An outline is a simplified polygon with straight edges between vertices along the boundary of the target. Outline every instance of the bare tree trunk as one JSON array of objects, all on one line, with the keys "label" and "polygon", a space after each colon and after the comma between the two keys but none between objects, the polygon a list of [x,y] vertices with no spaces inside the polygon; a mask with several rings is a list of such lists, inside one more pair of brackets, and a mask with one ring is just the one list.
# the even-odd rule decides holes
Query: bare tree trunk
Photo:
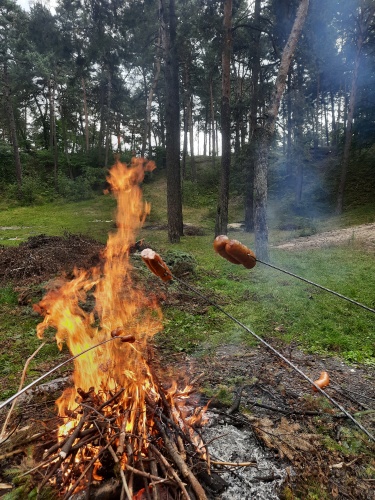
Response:
[{"label": "bare tree trunk", "polygon": [[89,128],[88,115],[87,100],[86,87],[84,78],[81,79],[83,94],[83,104],[85,120],[85,128],[84,126],[85,134],[85,149],[87,153],[89,150]]},{"label": "bare tree trunk", "polygon": [[309,0],[301,0],[291,32],[283,52],[274,89],[269,106],[266,111],[266,116],[264,126],[255,130],[255,137],[256,159],[254,177],[254,219],[255,233],[256,253],[259,259],[264,260],[269,260],[268,237],[267,212],[267,193],[268,155],[275,128],[276,121],[280,105],[281,98],[285,88],[288,72],[303,26],[307,13],[309,4]]},{"label": "bare tree trunk", "polygon": [[229,192],[230,162],[231,162],[231,132],[230,128],[231,122],[230,97],[230,62],[232,43],[232,0],[224,0],[224,17],[223,21],[224,27],[224,40],[222,54],[222,92],[221,115],[222,153],[220,184],[215,231],[215,235],[223,234],[227,234],[228,216]]},{"label": "bare tree trunk", "polygon": [[303,152],[303,123],[305,104],[303,92],[303,69],[300,63],[297,66],[297,80],[295,102],[295,131],[293,160],[296,166],[295,200],[299,204],[302,200],[303,185],[304,175],[304,166],[303,161],[304,157]]},{"label": "bare tree trunk", "polygon": [[56,129],[55,106],[55,93],[54,82],[51,80],[49,80],[49,94],[50,116],[50,148],[53,155],[54,163],[54,182],[56,190],[58,190],[58,161],[57,138]]},{"label": "bare tree trunk", "polygon": [[183,114],[183,136],[182,157],[182,162],[181,166],[182,174],[182,179],[186,181],[186,159],[187,155],[188,139],[188,113],[186,99],[186,95],[184,101],[185,99]]},{"label": "bare tree trunk", "polygon": [[[157,51],[156,56],[154,76],[152,84],[149,90],[146,105],[146,115],[144,131],[143,139],[142,144],[141,156],[144,157],[146,148],[147,139],[150,138],[151,128],[151,111],[153,98],[157,84],[158,84],[161,68],[161,54],[159,48],[161,45],[161,29],[159,29],[159,33],[157,41]],[[149,148],[151,151],[151,144],[149,139]],[[159,5],[159,16],[160,14],[160,3]]]},{"label": "bare tree trunk", "polygon": [[[336,120],[335,113],[334,94],[332,90],[330,90],[331,111],[332,115],[332,131],[331,146],[335,148],[337,144],[337,125]],[[337,121],[339,121],[338,117]]]},{"label": "bare tree trunk", "polygon": [[106,124],[105,147],[105,160],[104,165],[106,169],[108,167],[109,159],[109,151],[111,144],[111,133],[112,129],[111,122],[111,113],[112,91],[112,76],[110,70],[108,70],[108,85],[107,94],[106,117]]},{"label": "bare tree trunk", "polygon": [[287,161],[286,172],[289,183],[292,178],[293,174],[292,163],[292,130],[293,126],[292,119],[292,93],[291,76],[292,70],[291,72],[291,68],[288,73],[287,84],[287,128],[287,132],[286,157]]},{"label": "bare tree trunk", "polygon": [[[176,37],[176,31],[177,19],[175,11],[175,0],[161,0],[162,14],[164,21],[163,45],[165,52],[165,63],[164,67],[166,91],[166,147],[167,185],[167,205],[168,227],[168,238],[171,243],[178,243],[183,232],[182,199],[180,157],[180,133],[179,100],[179,71]],[[168,11],[164,8],[168,2]]]},{"label": "bare tree trunk", "polygon": [[[255,38],[251,81],[252,93],[250,107],[250,142],[251,146],[250,151],[250,158],[246,165],[246,184],[245,207],[245,231],[250,232],[254,230],[254,160],[255,162],[253,143],[254,137],[254,133],[257,127],[257,118],[259,107],[259,80],[261,68],[260,55],[260,39],[261,31],[257,30],[254,35]],[[258,28],[260,22],[261,0],[256,0],[254,10],[254,25]]]},{"label": "bare tree trunk", "polygon": [[18,196],[20,199],[22,196],[22,168],[19,151],[18,140],[16,129],[16,125],[15,120],[11,95],[11,90],[9,81],[8,68],[7,64],[5,61],[3,66],[4,72],[4,84],[3,89],[5,101],[5,106],[9,124],[9,130],[12,143],[15,163],[15,170],[17,182]]},{"label": "bare tree trunk", "polygon": [[214,109],[213,88],[213,77],[211,73],[210,82],[210,104],[211,126],[211,132],[210,139],[211,143],[209,148],[211,152],[212,158],[212,164],[214,168],[215,166],[216,147],[215,134],[215,120]]},{"label": "bare tree trunk", "polygon": [[[191,178],[194,183],[198,182],[197,181],[197,177],[195,157],[194,148],[194,134],[193,111],[193,97],[191,94],[188,104],[188,126],[189,134],[190,154],[190,158]],[[199,150],[199,144],[198,147]]]},{"label": "bare tree trunk", "polygon": [[317,78],[317,82],[316,99],[315,116],[314,114],[315,120],[315,125],[314,144],[314,149],[317,149],[319,146],[319,115],[320,95],[320,76],[318,73]]}]

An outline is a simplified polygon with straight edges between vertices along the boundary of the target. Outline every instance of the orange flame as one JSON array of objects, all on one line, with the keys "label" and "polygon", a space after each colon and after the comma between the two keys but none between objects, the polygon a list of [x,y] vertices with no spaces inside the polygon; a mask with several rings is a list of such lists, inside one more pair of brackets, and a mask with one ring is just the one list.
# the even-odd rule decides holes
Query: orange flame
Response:
[{"label": "orange flame", "polygon": [[70,415],[77,407],[77,388],[87,393],[92,386],[98,394],[125,388],[121,400],[128,411],[126,432],[135,432],[134,425],[141,436],[145,433],[145,415],[139,415],[139,408],[145,408],[145,396],[153,392],[153,381],[146,362],[145,350],[149,339],[161,329],[161,313],[154,298],[137,289],[132,282],[131,275],[132,267],[129,261],[129,248],[135,241],[135,234],[142,226],[150,210],[150,205],[142,201],[142,193],[140,185],[144,178],[145,171],[152,171],[155,167],[154,162],[147,162],[140,158],[133,158],[130,167],[118,160],[111,169],[107,178],[110,188],[117,200],[117,209],[116,218],[117,230],[109,235],[107,245],[102,255],[104,263],[87,271],[75,269],[73,281],[58,280],[54,282],[47,294],[36,308],[45,318],[37,327],[38,338],[42,338],[46,329],[50,327],[56,328],[56,338],[59,348],[65,343],[73,356],[111,337],[111,332],[120,328],[125,334],[135,337],[135,343],[125,343],[116,339],[90,351],[74,360],[74,373],[73,377],[75,389],[70,388],[65,390],[57,402],[60,416]]}]

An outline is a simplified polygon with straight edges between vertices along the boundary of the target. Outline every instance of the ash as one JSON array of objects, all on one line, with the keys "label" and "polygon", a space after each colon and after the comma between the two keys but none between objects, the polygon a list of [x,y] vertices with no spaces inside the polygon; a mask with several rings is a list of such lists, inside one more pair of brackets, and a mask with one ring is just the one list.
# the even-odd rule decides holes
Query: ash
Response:
[{"label": "ash", "polygon": [[260,447],[255,437],[250,429],[239,429],[221,420],[216,417],[211,420],[211,424],[205,427],[202,433],[203,438],[207,445],[211,460],[216,461],[241,462],[256,462],[257,466],[249,467],[223,467],[219,474],[227,485],[221,493],[212,494],[211,498],[217,500],[276,500],[280,498],[278,493],[287,476],[287,470],[276,465],[272,455]]}]

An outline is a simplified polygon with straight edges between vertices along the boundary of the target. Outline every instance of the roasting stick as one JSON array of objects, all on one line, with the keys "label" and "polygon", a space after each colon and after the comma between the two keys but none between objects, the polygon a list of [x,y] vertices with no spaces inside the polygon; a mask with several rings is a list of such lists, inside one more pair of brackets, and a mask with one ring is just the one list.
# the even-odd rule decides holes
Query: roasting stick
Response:
[{"label": "roasting stick", "polygon": [[[328,394],[324,391],[309,377],[305,373],[262,338],[216,303],[189,284],[173,275],[166,264],[165,264],[157,253],[150,249],[146,249],[141,252],[141,256],[147,267],[165,282],[173,279],[193,292],[220,311],[246,331],[249,333],[281,359],[306,380],[344,414],[348,418],[369,437],[369,439],[375,442],[375,436],[373,435],[344,408]],[[157,257],[153,257],[155,254]]]},{"label": "roasting stick", "polygon": [[323,290],[362,308],[375,314],[375,309],[372,308],[353,299],[347,297],[339,293],[321,285],[302,277],[295,274],[291,272],[269,263],[256,258],[256,262],[258,262],[269,267],[277,270],[307,283]]},{"label": "roasting stick", "polygon": [[215,252],[233,264],[242,265],[247,269],[251,269],[255,266],[257,262],[270,267],[300,280],[321,289],[349,302],[367,310],[375,314],[375,309],[361,303],[345,296],[339,293],[305,278],[267,262],[265,262],[257,258],[254,252],[237,240],[231,240],[225,235],[220,235],[215,238],[213,245]]},{"label": "roasting stick", "polygon": [[29,384],[12,396],[5,401],[0,404],[0,410],[6,406],[17,398],[22,394],[31,388],[36,385],[42,380],[65,365],[69,363],[80,356],[88,352],[93,349],[119,338],[122,342],[127,341],[124,339],[130,339],[129,342],[134,342],[134,337],[130,335],[128,336],[115,336],[109,339],[107,339],[93,346],[92,346],[78,354],[70,358],[56,366]]}]

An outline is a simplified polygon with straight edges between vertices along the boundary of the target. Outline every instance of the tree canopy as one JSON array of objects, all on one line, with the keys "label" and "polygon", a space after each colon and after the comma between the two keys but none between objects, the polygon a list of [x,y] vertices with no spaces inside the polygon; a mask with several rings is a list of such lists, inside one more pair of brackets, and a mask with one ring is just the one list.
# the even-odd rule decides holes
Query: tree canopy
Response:
[{"label": "tree canopy", "polygon": [[[160,169],[168,167],[170,240],[177,241],[182,231],[181,196],[178,192],[184,181],[198,182],[195,155],[208,156],[219,180],[225,167],[225,175],[217,189],[220,210],[220,198],[234,192],[242,197],[247,231],[253,228],[253,191],[257,162],[255,151],[256,130],[266,125],[279,65],[300,4],[299,0],[112,0],[58,0],[55,9],[49,9],[44,2],[35,1],[29,11],[25,11],[13,0],[3,0],[0,6],[0,190],[24,202],[37,202],[40,192],[71,198],[84,198],[102,186],[103,168],[107,168],[116,154],[126,161],[135,154],[155,159]],[[272,157],[271,190],[275,187],[299,210],[305,198],[305,186],[311,172],[309,165],[316,158],[330,158],[330,192],[316,182],[313,198],[325,201],[341,212],[344,208],[348,170],[354,151],[369,151],[375,142],[375,8],[370,0],[334,0],[326,2],[311,0],[307,17],[289,65],[268,150]],[[217,231],[226,228],[228,216],[225,210],[220,215]]]}]

